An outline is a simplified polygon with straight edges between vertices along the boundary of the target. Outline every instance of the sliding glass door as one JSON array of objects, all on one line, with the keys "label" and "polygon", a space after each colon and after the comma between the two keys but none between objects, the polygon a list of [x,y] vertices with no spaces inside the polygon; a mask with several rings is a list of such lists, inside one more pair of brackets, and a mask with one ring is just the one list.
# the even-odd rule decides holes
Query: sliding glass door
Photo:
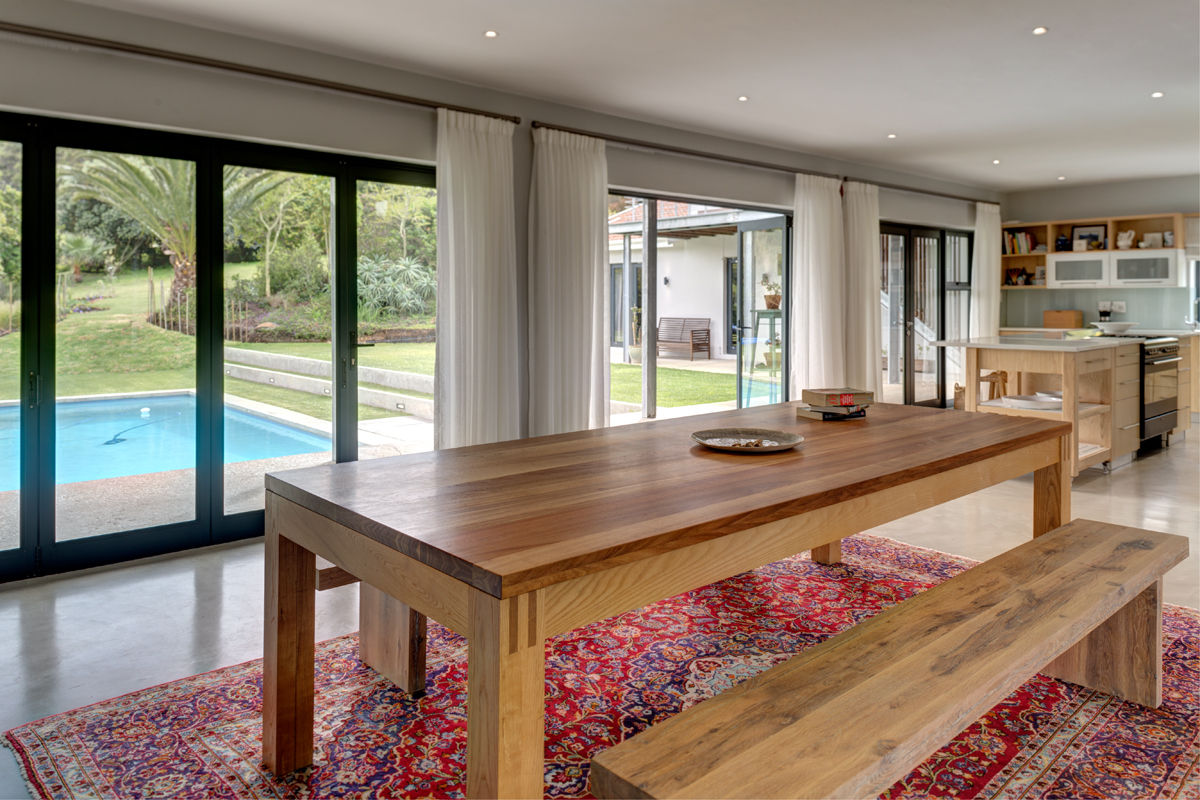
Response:
[{"label": "sliding glass door", "polygon": [[21,348],[22,314],[21,290],[22,224],[22,146],[16,142],[0,140],[0,555],[12,559],[19,556],[21,526],[22,392]]},{"label": "sliding glass door", "polygon": [[[431,447],[436,228],[433,171],[370,160],[182,135],[0,113],[0,580],[101,564],[262,534],[265,472],[339,460],[417,450]],[[360,368],[358,353],[378,353]]]},{"label": "sliding glass door", "polygon": [[[882,376],[883,398],[886,402],[943,406],[952,391],[948,386],[946,349],[933,343],[951,336],[965,336],[969,304],[971,235],[963,232],[883,224],[881,228],[881,286]],[[956,376],[962,377],[962,365],[955,361],[950,366]]]},{"label": "sliding glass door", "polygon": [[738,262],[740,266],[737,285],[739,318],[738,395],[740,408],[783,401],[786,381],[785,309],[783,286],[787,253],[786,218],[775,217],[739,224],[738,229]]}]

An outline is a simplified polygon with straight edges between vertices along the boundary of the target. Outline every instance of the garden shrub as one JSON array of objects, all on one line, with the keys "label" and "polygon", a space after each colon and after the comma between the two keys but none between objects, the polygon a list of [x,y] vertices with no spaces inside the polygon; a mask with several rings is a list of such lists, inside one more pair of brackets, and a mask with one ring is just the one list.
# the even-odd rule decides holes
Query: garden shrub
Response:
[{"label": "garden shrub", "polygon": [[359,259],[357,270],[358,295],[360,307],[369,312],[376,312],[381,315],[391,311],[404,314],[421,315],[433,313],[436,299],[436,274],[433,268],[411,259],[374,256]]},{"label": "garden shrub", "polygon": [[[328,253],[309,235],[295,248],[281,250],[272,256],[270,266],[271,289],[273,294],[283,294],[297,302],[308,302],[330,290],[330,277],[328,263]],[[261,294],[265,293],[265,264],[258,267],[257,282]]]}]

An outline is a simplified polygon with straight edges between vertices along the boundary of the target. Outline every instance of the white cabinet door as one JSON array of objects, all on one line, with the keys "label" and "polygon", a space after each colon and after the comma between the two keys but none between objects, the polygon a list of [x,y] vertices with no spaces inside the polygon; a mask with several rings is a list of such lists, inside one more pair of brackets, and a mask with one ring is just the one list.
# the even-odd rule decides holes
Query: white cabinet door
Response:
[{"label": "white cabinet door", "polygon": [[1096,287],[1108,285],[1110,278],[1110,254],[1106,251],[1090,251],[1086,252],[1073,252],[1053,253],[1047,255],[1047,288],[1076,287]]},{"label": "white cabinet door", "polygon": [[1129,287],[1139,287],[1186,286],[1186,277],[1181,267],[1182,261],[1182,251],[1178,249],[1132,249],[1112,253],[1112,284],[1116,286]]}]

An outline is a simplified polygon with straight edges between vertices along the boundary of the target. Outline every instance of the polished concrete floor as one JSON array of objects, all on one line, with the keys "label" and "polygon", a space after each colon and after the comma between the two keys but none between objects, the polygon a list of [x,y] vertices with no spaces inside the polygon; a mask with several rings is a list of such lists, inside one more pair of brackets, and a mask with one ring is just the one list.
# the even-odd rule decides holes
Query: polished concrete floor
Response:
[{"label": "polished concrete floor", "polygon": [[[0,729],[167,681],[262,656],[263,558],[260,540],[57,577],[0,585],[0,673],[4,678],[0,699]],[[1200,608],[1200,437],[1194,429],[1188,440],[1148,455],[1108,475],[1090,469],[1074,481],[1072,497],[1074,515],[1189,535],[1192,555],[1166,577],[1166,601]],[[1029,536],[1032,480],[1020,478],[872,531],[918,545],[984,559],[1025,541]],[[357,629],[357,586],[346,586],[318,595],[317,637],[323,639]],[[11,753],[0,753],[0,798],[28,797]]]}]

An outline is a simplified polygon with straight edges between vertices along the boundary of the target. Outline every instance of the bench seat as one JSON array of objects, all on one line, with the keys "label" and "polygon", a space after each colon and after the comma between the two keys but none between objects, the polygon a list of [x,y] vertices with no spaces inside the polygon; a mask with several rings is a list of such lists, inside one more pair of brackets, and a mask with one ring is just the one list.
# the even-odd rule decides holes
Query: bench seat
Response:
[{"label": "bench seat", "polygon": [[694,360],[695,353],[703,353],[711,359],[710,318],[678,318],[662,317],[657,328],[657,355],[662,356],[664,350],[683,349],[689,354],[689,360]]},{"label": "bench seat", "polygon": [[1078,519],[977,566],[593,757],[590,788],[597,797],[762,798],[837,798],[877,796],[1039,671],[1155,708],[1161,701],[1161,576],[1187,556],[1188,541],[1183,537]]}]

